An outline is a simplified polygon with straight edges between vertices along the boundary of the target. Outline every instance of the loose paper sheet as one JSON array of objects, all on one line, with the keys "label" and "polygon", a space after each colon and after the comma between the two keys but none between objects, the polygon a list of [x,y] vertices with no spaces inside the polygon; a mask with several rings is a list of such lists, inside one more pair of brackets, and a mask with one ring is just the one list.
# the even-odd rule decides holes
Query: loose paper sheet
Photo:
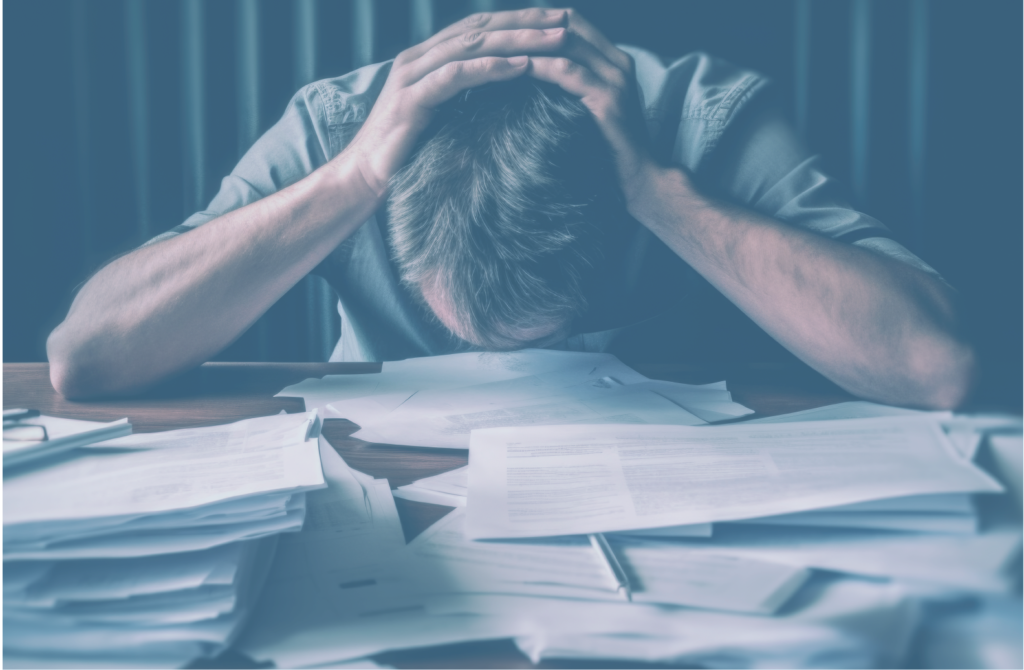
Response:
[{"label": "loose paper sheet", "polygon": [[907,417],[795,424],[708,427],[660,426],[563,426],[473,431],[471,446],[467,532],[473,538],[528,537],[610,531],[760,517],[901,496],[961,492],[999,492],[1003,489],[995,480],[957,455],[937,424],[929,418]]},{"label": "loose paper sheet", "polygon": [[[411,542],[403,571],[414,582],[411,586],[424,594],[497,593],[619,601],[620,597],[602,561],[584,535],[525,542],[475,542],[464,537],[464,510],[455,510]],[[776,562],[754,560],[740,561],[733,556],[691,551],[684,545],[612,538],[612,547],[633,583],[633,601],[767,614],[778,608],[807,579],[809,572]]]},{"label": "loose paper sheet", "polygon": [[425,390],[454,388],[513,379],[520,377],[548,373],[563,367],[601,367],[625,384],[647,379],[623,364],[611,354],[528,349],[515,352],[477,352],[410,359],[383,364],[381,373],[353,375],[329,375],[321,379],[309,379],[281,390],[275,397],[303,397],[307,410],[325,407],[329,404],[350,399],[374,395],[409,394]]},{"label": "loose paper sheet", "polygon": [[503,426],[529,426],[572,423],[601,424],[605,423],[699,425],[705,423],[675,403],[656,393],[633,385],[623,386],[607,376],[564,387],[555,387],[533,376],[511,381],[447,391],[426,392],[414,395],[394,411],[352,435],[370,442],[441,448],[468,448],[470,432],[475,429]]}]

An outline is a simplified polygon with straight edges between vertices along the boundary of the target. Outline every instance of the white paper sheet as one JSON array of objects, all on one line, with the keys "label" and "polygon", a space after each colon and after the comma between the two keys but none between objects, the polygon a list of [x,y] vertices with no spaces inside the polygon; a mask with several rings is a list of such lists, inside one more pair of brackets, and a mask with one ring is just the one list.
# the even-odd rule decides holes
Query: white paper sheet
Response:
[{"label": "white paper sheet", "polygon": [[5,664],[17,659],[19,664],[38,666],[49,661],[56,665],[90,668],[97,659],[111,659],[116,668],[118,658],[135,659],[151,654],[154,659],[175,659],[174,665],[179,666],[200,655],[213,655],[223,650],[232,640],[251,609],[253,597],[258,594],[276,543],[276,538],[267,538],[244,549],[235,577],[230,584],[120,599],[60,603],[51,610],[30,610],[4,605]]},{"label": "white paper sheet", "polygon": [[974,514],[925,513],[884,511],[876,512],[842,512],[812,511],[743,520],[739,523],[774,525],[790,525],[835,528],[858,528],[931,533],[973,534],[979,531],[979,518]]},{"label": "white paper sheet", "polygon": [[[272,659],[280,666],[285,667],[365,656],[389,648],[378,643],[365,646],[364,635],[373,635],[374,626],[386,621],[388,604],[375,597],[382,589],[378,581],[385,578],[380,567],[405,546],[404,536],[387,481],[374,479],[351,470],[327,442],[321,438],[320,453],[327,488],[307,494],[309,505],[308,523],[300,533],[283,536],[264,594],[239,644],[239,649],[256,659]],[[361,624],[357,616],[366,610],[377,611],[380,616],[364,626],[359,632]],[[351,656],[338,651],[351,649]]]},{"label": "white paper sheet", "polygon": [[733,401],[731,394],[725,387],[725,382],[705,385],[692,385],[656,380],[637,383],[638,387],[653,391],[674,402],[705,421],[712,422],[731,419],[752,414],[753,410]]},{"label": "white paper sheet", "polygon": [[494,616],[529,617],[538,633],[516,642],[535,662],[553,657],[700,664],[715,667],[858,667],[899,667],[918,619],[915,605],[898,585],[854,579],[819,577],[798,593],[784,611],[773,617],[687,609],[657,608],[634,603],[592,602],[509,596],[456,596],[431,603],[431,611],[440,614],[471,613]]},{"label": "white paper sheet", "polygon": [[890,416],[931,416],[938,420],[953,444],[966,459],[972,460],[985,434],[992,432],[1014,432],[1018,434],[1022,431],[1022,419],[1018,416],[999,414],[977,414],[955,415],[949,412],[928,412],[896,407],[863,401],[851,401],[793,413],[751,420],[746,422],[750,424],[832,420],[862,418],[876,418]]},{"label": "white paper sheet", "polygon": [[848,512],[923,512],[973,515],[976,511],[971,494],[935,494],[886,499],[833,507],[828,509],[829,513]]},{"label": "white paper sheet", "polygon": [[411,484],[400,488],[398,490],[411,487],[445,493],[465,497],[468,493],[468,466],[464,466],[437,475],[417,480]]},{"label": "white paper sheet", "polygon": [[174,529],[268,520],[285,514],[300,505],[304,494],[285,491],[220,502],[173,512],[139,516],[127,515],[94,519],[61,520],[5,527],[4,540],[5,552],[32,548],[43,549],[55,543],[69,543],[107,535],[162,529]]},{"label": "white paper sheet", "polygon": [[196,588],[206,585],[229,585],[233,582],[243,549],[248,545],[240,542],[205,551],[123,560],[74,561],[45,562],[37,565],[48,568],[32,582],[16,592],[5,589],[4,604],[49,607],[59,602],[109,600]]},{"label": "white paper sheet", "polygon": [[695,550],[758,558],[845,573],[928,582],[955,588],[1000,592],[1010,589],[1019,579],[1019,567],[1015,569],[1022,549],[1022,533],[1019,521],[1014,519],[992,519],[977,535],[928,534],[781,526],[761,526],[750,524],[718,524],[713,539],[696,541],[674,540]]},{"label": "white paper sheet", "polygon": [[467,531],[472,538],[528,537],[597,532],[753,518],[887,498],[936,493],[1000,492],[1003,488],[988,475],[959,457],[935,422],[929,418],[907,417],[809,423],[746,426],[742,424],[697,428],[677,426],[565,426],[474,431],[471,445]]},{"label": "white paper sheet", "polygon": [[929,416],[939,419],[948,419],[953,415],[947,411],[934,412],[922,411],[863,401],[849,401],[796,412],[754,419],[744,422],[748,424],[767,424],[812,421],[857,419],[911,416]]},{"label": "white paper sheet", "polygon": [[[422,533],[409,546],[402,571],[423,594],[498,593],[606,600],[621,600],[601,559],[583,535],[528,542],[473,542],[464,536],[464,510],[455,510]],[[775,611],[808,578],[809,572],[776,562],[740,561],[728,555],[717,556],[706,552],[695,553],[680,545],[611,538],[613,550],[632,581],[633,601],[767,614]]]},{"label": "white paper sheet", "polygon": [[390,669],[394,667],[392,666],[381,664],[370,658],[362,658],[353,660],[331,661],[320,664],[310,665],[304,666],[308,668],[323,668],[326,670],[365,670]]},{"label": "white paper sheet", "polygon": [[465,386],[546,374],[569,368],[589,367],[598,376],[612,376],[622,384],[630,384],[647,380],[647,378],[624,364],[612,354],[593,352],[577,352],[543,349],[526,349],[512,352],[474,352],[441,356],[422,357],[383,363],[383,373],[428,374],[444,377],[449,374],[454,378],[467,380],[476,375],[480,381],[465,381],[460,385]]},{"label": "white paper sheet", "polygon": [[[465,507],[468,493],[468,465],[438,475],[417,480],[408,485],[399,487],[392,492],[394,497],[419,502],[456,507]],[[711,537],[714,525],[707,523],[644,529],[623,532],[620,534],[646,537]]]},{"label": "white paper sheet", "polygon": [[488,427],[553,425],[571,423],[608,424],[649,424],[700,425],[705,422],[661,395],[632,385],[623,386],[605,377],[566,387],[553,387],[534,377],[448,391],[417,393],[391,413],[351,435],[370,442],[441,448],[468,448],[470,431]]},{"label": "white paper sheet", "polygon": [[285,514],[271,518],[219,525],[198,526],[193,528],[162,529],[117,533],[70,542],[54,542],[43,548],[10,549],[5,546],[5,560],[55,560],[140,557],[179,552],[199,551],[233,542],[262,538],[280,533],[297,531],[302,527],[305,514],[305,494],[291,497],[293,501]]},{"label": "white paper sheet", "polygon": [[562,367],[588,365],[592,367],[602,366],[624,383],[647,380],[609,354],[553,351],[549,350],[528,349],[515,352],[477,352],[411,359],[384,363],[381,373],[357,375],[329,375],[321,379],[309,379],[281,390],[275,397],[303,397],[307,411],[349,399],[376,395],[407,394],[430,389],[445,389],[493,382],[546,373]]},{"label": "white paper sheet", "polygon": [[5,648],[3,652],[3,663],[6,668],[66,668],[108,670],[120,669],[131,670],[143,668],[166,668],[181,667],[190,660],[204,654],[208,645],[187,641],[175,643],[169,643],[135,646],[128,652],[120,653],[108,650],[104,650],[91,654],[62,654],[57,651],[43,652],[28,652]]},{"label": "white paper sheet", "polygon": [[[90,454],[4,481],[4,526],[49,521],[160,513],[273,491],[310,489],[323,485],[315,440],[304,441],[310,415],[271,416],[205,429],[206,441],[197,440],[193,430],[187,440],[179,440],[175,430],[161,434],[168,444],[175,443],[175,447],[120,454]],[[120,440],[122,446],[133,437]]]},{"label": "white paper sheet", "polygon": [[702,523],[700,524],[691,524],[620,531],[608,534],[616,536],[648,538],[673,538],[696,537],[712,537],[714,525],[710,523]]},{"label": "white paper sheet", "polygon": [[463,496],[456,495],[439,492],[426,489],[422,489],[409,485],[401,487],[392,491],[394,497],[416,502],[446,506],[451,507],[465,507],[467,498]]},{"label": "white paper sheet", "polygon": [[142,595],[127,599],[62,603],[51,608],[41,609],[4,605],[4,624],[25,622],[29,625],[51,626],[114,625],[136,626],[141,625],[155,626],[180,624],[213,619],[231,612],[236,606],[236,591],[229,585],[216,585],[170,592]]}]

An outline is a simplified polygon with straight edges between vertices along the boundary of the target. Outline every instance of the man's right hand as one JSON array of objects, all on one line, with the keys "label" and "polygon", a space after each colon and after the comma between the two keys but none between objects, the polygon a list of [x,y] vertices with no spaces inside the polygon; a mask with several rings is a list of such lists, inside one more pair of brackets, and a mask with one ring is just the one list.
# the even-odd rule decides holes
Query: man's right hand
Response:
[{"label": "man's right hand", "polygon": [[430,123],[438,106],[464,90],[491,82],[510,80],[526,73],[529,54],[549,54],[561,48],[566,38],[564,10],[533,9],[472,15],[448,27],[427,40],[400,53],[395,60],[383,89],[365,123],[348,148],[335,159],[336,163],[355,167],[371,190],[383,201],[389,181],[406,161],[419,135]]}]

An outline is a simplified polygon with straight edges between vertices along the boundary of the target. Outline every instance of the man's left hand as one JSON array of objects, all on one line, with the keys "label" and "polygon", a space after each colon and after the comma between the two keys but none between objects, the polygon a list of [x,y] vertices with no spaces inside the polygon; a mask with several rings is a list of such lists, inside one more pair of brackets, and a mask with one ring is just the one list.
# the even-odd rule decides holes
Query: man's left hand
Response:
[{"label": "man's left hand", "polygon": [[633,57],[616,47],[574,9],[565,9],[564,24],[568,33],[558,54],[554,56],[530,55],[529,76],[557,85],[569,93],[579,97],[593,115],[613,152],[622,189],[629,209],[633,211],[651,182],[652,172],[659,170],[648,147],[649,142],[638,92]]}]

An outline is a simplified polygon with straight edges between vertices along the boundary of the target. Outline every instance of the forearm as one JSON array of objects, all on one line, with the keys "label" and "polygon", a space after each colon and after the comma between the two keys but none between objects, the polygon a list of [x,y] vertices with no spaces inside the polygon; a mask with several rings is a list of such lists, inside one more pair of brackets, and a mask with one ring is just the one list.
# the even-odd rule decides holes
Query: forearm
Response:
[{"label": "forearm", "polygon": [[186,234],[138,250],[106,266],[82,288],[63,323],[54,330],[47,343],[52,382],[57,390],[71,398],[132,391],[209,359],[238,336],[374,212],[380,197],[368,189],[358,173],[337,160],[297,183],[259,201],[229,213]]},{"label": "forearm", "polygon": [[711,200],[698,193],[680,170],[659,171],[645,197],[632,199],[634,215],[758,324],[794,354],[850,392],[865,398],[896,404],[949,408],[962,402],[970,387],[974,372],[973,352],[958,337],[957,315],[951,290],[936,278],[881,255],[804,231],[742,208]]}]

